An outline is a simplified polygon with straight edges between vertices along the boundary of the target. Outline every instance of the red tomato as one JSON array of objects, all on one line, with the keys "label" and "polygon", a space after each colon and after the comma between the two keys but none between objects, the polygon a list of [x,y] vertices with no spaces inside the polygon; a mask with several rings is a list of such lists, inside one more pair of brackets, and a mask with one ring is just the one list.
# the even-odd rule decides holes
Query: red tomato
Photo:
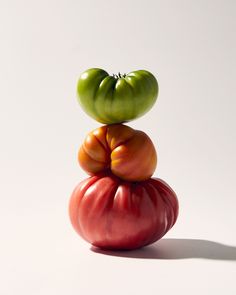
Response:
[{"label": "red tomato", "polygon": [[141,181],[151,177],[155,170],[157,162],[157,157],[154,145],[149,137],[143,131],[135,130],[125,125],[119,124],[114,124],[112,125],[106,125],[96,129],[89,133],[79,151],[78,158],[80,165],[88,174],[93,175],[110,169],[115,175],[125,180],[132,181]]},{"label": "red tomato", "polygon": [[124,181],[117,177],[111,174],[100,174],[89,178],[79,183],[73,192],[70,200],[69,209],[69,213],[72,225],[79,235],[94,246],[106,249],[135,249],[153,243],[162,237],[175,224],[178,214],[178,201],[175,193],[163,180],[156,178],[151,178],[145,181],[139,182],[132,182]]}]

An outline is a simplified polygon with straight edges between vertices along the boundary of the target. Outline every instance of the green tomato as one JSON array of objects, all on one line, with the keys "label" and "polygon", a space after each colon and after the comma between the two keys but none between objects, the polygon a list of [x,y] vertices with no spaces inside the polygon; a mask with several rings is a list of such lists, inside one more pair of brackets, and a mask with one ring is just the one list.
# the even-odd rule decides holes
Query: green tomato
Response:
[{"label": "green tomato", "polygon": [[154,104],[157,98],[158,92],[158,84],[156,78],[149,72],[145,70],[139,70],[131,72],[128,74],[109,75],[106,71],[97,68],[87,69],[84,73],[81,74],[78,82],[77,89],[78,99],[85,112],[100,123],[109,124],[125,122],[135,119],[145,114]]}]

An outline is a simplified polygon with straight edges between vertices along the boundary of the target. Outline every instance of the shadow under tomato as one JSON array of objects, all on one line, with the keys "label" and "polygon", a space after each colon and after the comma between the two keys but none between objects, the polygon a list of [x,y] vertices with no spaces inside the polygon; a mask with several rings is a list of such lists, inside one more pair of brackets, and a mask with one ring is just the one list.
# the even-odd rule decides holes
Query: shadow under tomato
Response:
[{"label": "shadow under tomato", "polygon": [[227,245],[212,241],[199,239],[173,239],[162,239],[154,244],[136,250],[128,251],[117,251],[103,250],[99,248],[92,246],[91,251],[101,254],[106,255],[122,257],[131,258],[153,259],[174,260],[179,259],[198,258],[215,260],[219,260],[236,261],[236,247]]}]

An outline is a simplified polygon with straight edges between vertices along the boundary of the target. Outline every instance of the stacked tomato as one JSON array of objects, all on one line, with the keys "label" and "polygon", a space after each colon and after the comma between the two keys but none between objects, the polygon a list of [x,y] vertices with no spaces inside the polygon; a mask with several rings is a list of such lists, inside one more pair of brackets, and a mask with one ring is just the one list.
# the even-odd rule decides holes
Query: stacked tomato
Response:
[{"label": "stacked tomato", "polygon": [[111,76],[102,69],[93,68],[86,71],[80,76],[77,89],[79,102],[85,112],[99,122],[106,124],[90,132],[86,137],[78,153],[79,165],[91,176],[78,184],[71,196],[69,207],[70,220],[74,228],[80,236],[93,245],[105,249],[135,249],[153,243],[162,237],[175,224],[178,214],[178,201],[176,195],[169,185],[159,178],[151,178],[157,165],[157,156],[155,148],[150,138],[145,133],[122,124],[145,114],[155,103],[158,93],[158,84],[156,79],[150,72],[143,70],[135,71],[128,74]]}]

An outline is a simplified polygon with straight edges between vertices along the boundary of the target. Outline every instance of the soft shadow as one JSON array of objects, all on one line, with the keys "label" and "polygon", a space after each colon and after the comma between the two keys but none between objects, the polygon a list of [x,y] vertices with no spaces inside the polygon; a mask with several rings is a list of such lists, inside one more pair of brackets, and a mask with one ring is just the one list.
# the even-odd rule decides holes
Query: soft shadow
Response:
[{"label": "soft shadow", "polygon": [[236,261],[236,247],[222,244],[213,241],[197,239],[161,239],[161,240],[149,246],[144,247],[140,249],[129,251],[117,251],[103,250],[93,246],[89,249],[94,252],[106,255],[122,257],[131,258],[153,259],[174,260],[178,259],[199,258],[215,260],[219,260]]}]

